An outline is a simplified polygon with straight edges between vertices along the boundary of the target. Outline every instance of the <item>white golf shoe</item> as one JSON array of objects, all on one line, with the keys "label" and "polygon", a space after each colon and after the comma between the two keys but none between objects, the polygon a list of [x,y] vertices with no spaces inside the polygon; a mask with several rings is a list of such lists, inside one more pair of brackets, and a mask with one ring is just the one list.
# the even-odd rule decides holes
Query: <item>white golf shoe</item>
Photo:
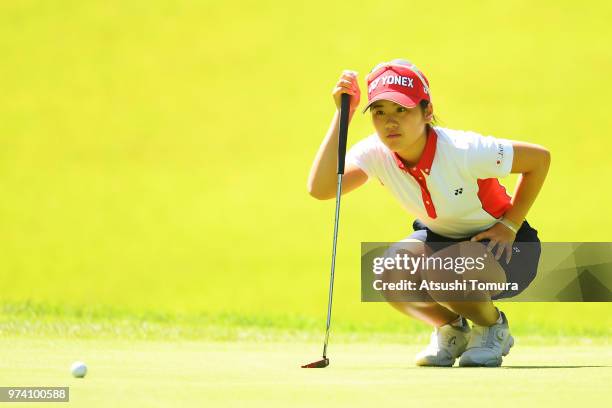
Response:
[{"label": "white golf shoe", "polygon": [[461,355],[459,365],[463,367],[499,367],[502,363],[502,357],[507,355],[510,349],[514,344],[514,340],[510,333],[508,322],[504,313],[500,311],[502,322],[488,327],[480,326],[474,324],[471,337],[467,346],[467,350]]},{"label": "white golf shoe", "polygon": [[418,366],[434,366],[449,367],[453,366],[455,359],[461,355],[466,349],[470,336],[470,328],[466,320],[462,318],[462,326],[458,327],[448,324],[435,329],[431,336],[429,345],[422,351],[416,355],[415,361]]}]

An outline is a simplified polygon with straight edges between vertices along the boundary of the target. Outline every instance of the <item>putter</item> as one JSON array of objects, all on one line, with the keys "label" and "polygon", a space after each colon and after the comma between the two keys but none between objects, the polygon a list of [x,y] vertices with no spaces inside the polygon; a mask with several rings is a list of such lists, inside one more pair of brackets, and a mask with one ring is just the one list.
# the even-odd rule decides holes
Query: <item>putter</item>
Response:
[{"label": "putter", "polygon": [[302,368],[323,368],[329,366],[329,359],[327,356],[327,349],[330,329],[333,291],[336,252],[338,231],[340,202],[342,187],[342,179],[344,172],[349,116],[350,98],[350,94],[342,93],[341,98],[338,150],[337,185],[334,231],[330,280],[329,289],[326,330],[323,348],[323,354],[322,359],[302,366]]}]

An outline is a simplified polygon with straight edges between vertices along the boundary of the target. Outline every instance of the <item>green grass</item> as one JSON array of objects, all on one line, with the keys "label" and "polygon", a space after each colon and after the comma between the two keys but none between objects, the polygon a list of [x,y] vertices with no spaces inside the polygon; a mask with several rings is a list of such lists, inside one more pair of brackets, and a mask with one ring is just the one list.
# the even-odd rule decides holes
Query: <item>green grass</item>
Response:
[{"label": "green grass", "polygon": [[[20,337],[45,336],[51,338],[92,339],[175,340],[188,339],[206,341],[320,341],[324,332],[324,315],[312,319],[306,316],[283,314],[262,314],[210,313],[186,314],[155,311],[135,312],[124,309],[105,307],[89,307],[71,308],[60,305],[27,303],[3,304],[0,310],[0,337]],[[503,309],[508,314],[513,334],[524,344],[543,345],[609,344],[612,333],[612,325],[609,316],[597,314],[602,305],[584,304],[539,304],[531,303],[526,305],[504,304]],[[430,327],[399,314],[385,304],[386,314],[383,319],[363,319],[358,323],[333,317],[331,343],[388,342],[398,342],[414,344],[425,343],[430,333]],[[525,313],[525,305],[532,309],[530,314]]]},{"label": "green grass", "polygon": [[[330,348],[331,364],[327,369],[300,369],[300,365],[319,358],[320,345],[306,342],[272,343],[161,341],[89,340],[0,338],[0,383],[7,386],[40,385],[70,387],[70,405],[79,407],[138,406],[154,407],[207,405],[217,407],[246,406],[281,406],[304,407],[321,406],[348,407],[389,406],[476,406],[486,401],[495,401],[495,407],[540,407],[544,406],[573,407],[578,400],[586,406],[605,406],[609,399],[609,384],[612,379],[612,354],[609,347],[529,347],[517,345],[505,359],[503,368],[417,368],[411,362],[417,347],[397,344],[334,345]],[[83,379],[73,379],[68,369],[74,360],[84,360],[88,365],[88,375]]]}]

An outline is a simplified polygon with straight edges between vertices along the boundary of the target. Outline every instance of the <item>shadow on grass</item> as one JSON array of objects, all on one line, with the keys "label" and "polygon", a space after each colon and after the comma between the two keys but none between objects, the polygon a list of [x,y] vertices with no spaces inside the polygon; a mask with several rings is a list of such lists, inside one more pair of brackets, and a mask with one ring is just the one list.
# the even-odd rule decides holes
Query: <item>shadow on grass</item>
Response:
[{"label": "shadow on grass", "polygon": [[[480,369],[490,370],[493,369],[568,369],[591,368],[612,368],[610,365],[573,365],[561,366],[557,365],[543,366],[506,366],[502,365],[501,367],[462,367],[458,366],[448,367],[423,366],[421,367],[417,366],[399,367],[394,366],[382,367],[376,367],[375,369],[383,370],[388,369],[397,370],[398,368],[406,370],[448,370],[459,369],[463,370]],[[362,369],[366,367],[350,367]],[[371,366],[369,369],[373,369]]]},{"label": "shadow on grass", "polygon": [[591,368],[611,368],[612,366],[604,365],[575,365],[573,366],[503,366],[500,368],[511,369],[562,369]]}]

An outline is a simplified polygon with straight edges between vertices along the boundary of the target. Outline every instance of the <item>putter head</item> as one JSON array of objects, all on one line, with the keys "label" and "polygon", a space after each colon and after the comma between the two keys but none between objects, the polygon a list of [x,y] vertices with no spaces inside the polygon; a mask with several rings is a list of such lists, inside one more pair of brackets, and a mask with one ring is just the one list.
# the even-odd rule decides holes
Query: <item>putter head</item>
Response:
[{"label": "putter head", "polygon": [[329,358],[324,358],[324,359],[317,361],[301,366],[303,368],[324,368],[328,366],[329,364]]}]

